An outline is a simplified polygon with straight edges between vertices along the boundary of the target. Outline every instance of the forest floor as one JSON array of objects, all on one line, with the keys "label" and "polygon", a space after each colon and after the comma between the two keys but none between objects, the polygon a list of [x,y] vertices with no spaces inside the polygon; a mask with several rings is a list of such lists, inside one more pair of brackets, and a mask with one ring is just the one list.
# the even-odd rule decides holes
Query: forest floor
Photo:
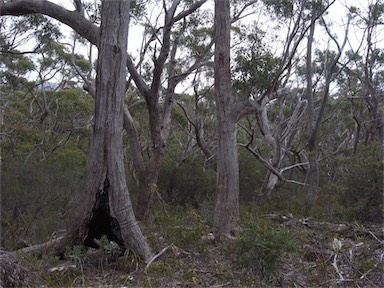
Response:
[{"label": "forest floor", "polygon": [[[104,249],[86,249],[81,246],[76,246],[66,252],[64,259],[48,256],[38,259],[32,255],[0,253],[1,267],[1,287],[8,287],[239,287],[383,287],[384,245],[383,228],[381,224],[333,223],[315,221],[314,219],[297,218],[291,215],[266,214],[255,218],[249,217],[240,237],[227,239],[217,243],[209,232],[209,226],[193,208],[180,211],[160,214],[142,224],[145,233],[154,250],[162,252],[160,256],[147,267],[131,251],[126,251],[123,255],[115,245],[106,239],[101,239]],[[288,234],[279,234],[275,231],[283,231]]]}]

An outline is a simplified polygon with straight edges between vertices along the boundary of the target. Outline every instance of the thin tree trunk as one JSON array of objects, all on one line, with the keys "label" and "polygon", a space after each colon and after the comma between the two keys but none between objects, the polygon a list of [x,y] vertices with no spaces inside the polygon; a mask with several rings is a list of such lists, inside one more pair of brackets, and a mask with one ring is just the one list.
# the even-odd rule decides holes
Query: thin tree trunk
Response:
[{"label": "thin tree trunk", "polygon": [[336,44],[339,50],[335,58],[328,65],[327,57],[324,64],[325,70],[325,82],[323,90],[321,105],[317,117],[315,117],[314,100],[312,82],[313,71],[312,64],[312,47],[314,35],[316,17],[315,14],[315,6],[312,7],[312,16],[310,32],[308,37],[307,54],[307,89],[308,111],[308,133],[309,137],[308,146],[308,159],[309,165],[305,183],[307,184],[308,199],[310,204],[314,203],[317,197],[317,192],[319,184],[319,174],[318,151],[317,147],[318,145],[318,137],[325,112],[327,102],[329,95],[330,85],[334,76],[338,61],[341,56],[348,39],[349,23],[350,17],[346,26],[344,41],[340,47],[337,41],[330,32],[327,26],[325,26],[329,36]]},{"label": "thin tree trunk", "polygon": [[150,211],[151,205],[153,201],[154,195],[158,188],[157,184],[160,171],[161,161],[164,153],[164,149],[160,149],[163,151],[154,151],[148,164],[145,173],[140,181],[139,186],[140,191],[139,194],[138,203],[136,209],[136,215],[139,220],[145,219],[148,215]]},{"label": "thin tree trunk", "polygon": [[312,60],[312,46],[314,38],[315,24],[316,19],[315,14],[315,9],[316,8],[312,7],[312,14],[311,25],[308,37],[307,49],[306,62],[306,80],[307,82],[306,95],[308,103],[308,117],[307,128],[308,134],[310,138],[308,142],[308,161],[309,165],[305,181],[307,185],[307,199],[309,203],[314,203],[317,192],[318,182],[318,165],[317,158],[316,143],[315,138],[311,136],[314,134],[315,124],[315,112],[313,90],[313,83],[312,79],[313,75]]}]

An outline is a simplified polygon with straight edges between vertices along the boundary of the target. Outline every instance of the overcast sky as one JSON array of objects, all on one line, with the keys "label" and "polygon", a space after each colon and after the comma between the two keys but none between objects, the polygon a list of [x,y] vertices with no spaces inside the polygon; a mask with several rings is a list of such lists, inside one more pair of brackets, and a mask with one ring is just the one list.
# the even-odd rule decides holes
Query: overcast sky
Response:
[{"label": "overcast sky", "polygon": [[[332,31],[342,37],[344,30],[344,26],[346,19],[346,6],[355,6],[361,8],[365,6],[366,7],[368,3],[373,2],[372,0],[338,0],[328,9],[329,17],[333,22],[333,29]],[[142,34],[143,29],[136,27],[131,27],[130,30],[129,48],[130,52],[133,52],[140,47]],[[361,39],[362,35],[362,31],[356,27],[352,27],[349,36],[352,45],[358,45]],[[66,8],[70,10],[74,9],[74,6],[70,0],[50,0],[53,2],[61,5]],[[203,5],[203,7],[213,7],[213,0],[209,0],[208,2]],[[68,33],[71,29],[67,27],[62,28]],[[252,15],[251,17],[246,18],[247,20],[252,19]],[[382,40],[384,40],[384,34]]]},{"label": "overcast sky", "polygon": [[[374,0],[338,0],[328,9],[328,16],[332,21],[332,32],[337,34],[339,41],[343,40],[344,34],[346,18],[347,6],[355,6],[364,9],[368,3],[372,3]],[[129,36],[128,49],[131,54],[135,56],[140,48],[142,37],[143,29],[139,27],[131,26],[129,32]],[[346,50],[350,50],[352,48],[356,50],[363,36],[363,32],[356,27],[350,27],[349,42],[350,47],[346,46]],[[320,28],[317,28],[316,42],[320,49],[326,49],[328,44],[330,48],[335,47],[326,35],[325,33],[322,33]],[[60,5],[70,10],[74,10],[74,6],[71,0],[49,0]],[[76,53],[80,53],[87,56],[87,48],[78,44]],[[210,0],[201,7],[209,10],[213,8],[213,0]],[[65,25],[61,25],[65,35],[70,35],[72,29]],[[262,30],[270,27],[271,23],[265,21]],[[93,48],[94,53],[93,60],[95,60],[97,49]],[[378,40],[384,40],[384,35],[379,33],[378,35],[383,39],[376,39]],[[250,16],[244,20],[246,21],[252,20],[252,16]],[[278,53],[279,48],[274,47]],[[382,49],[384,44],[381,44],[380,44]],[[66,42],[71,43],[69,39]],[[304,46],[301,51],[304,51]],[[156,18],[156,15],[152,16]],[[384,41],[380,42],[384,43]]]}]

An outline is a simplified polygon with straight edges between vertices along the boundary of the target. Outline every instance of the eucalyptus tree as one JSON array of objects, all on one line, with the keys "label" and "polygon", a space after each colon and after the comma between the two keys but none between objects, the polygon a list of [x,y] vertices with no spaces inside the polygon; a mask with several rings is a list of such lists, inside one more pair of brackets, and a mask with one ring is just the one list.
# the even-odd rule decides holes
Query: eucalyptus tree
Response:
[{"label": "eucalyptus tree", "polygon": [[[291,182],[302,185],[301,181],[291,180],[292,172],[288,178],[282,174],[295,168],[303,169],[309,163],[301,160],[299,151],[301,150],[299,138],[302,137],[301,128],[307,107],[307,103],[302,94],[300,87],[295,87],[295,75],[300,59],[300,49],[304,44],[305,34],[311,29],[312,24],[309,20],[308,1],[291,1],[286,6],[286,1],[264,1],[260,9],[266,11],[266,16],[280,30],[284,24],[285,34],[269,31],[263,31],[257,21],[246,27],[238,30],[242,43],[250,43],[246,46],[236,49],[235,66],[235,85],[236,93],[249,100],[254,107],[254,111],[248,111],[254,114],[255,124],[248,121],[248,127],[239,124],[249,137],[249,142],[242,144],[249,152],[268,169],[265,186],[268,196],[285,182]],[[270,147],[269,155],[264,155],[257,149],[266,144]],[[326,11],[331,4],[329,4],[315,17],[318,19]],[[281,47],[278,51],[273,52],[274,46]],[[261,131],[257,135],[259,141],[256,141],[256,130]]]},{"label": "eucalyptus tree", "polygon": [[[256,106],[255,111],[244,120],[240,121],[239,125],[248,138],[245,143],[239,144],[244,147],[259,161],[267,168],[266,180],[263,190],[266,190],[268,197],[285,182],[297,182],[282,175],[286,171],[296,167],[305,166],[305,163],[299,163],[294,151],[298,150],[297,141],[306,106],[306,101],[300,97],[300,90],[288,85],[297,61],[297,48],[301,43],[308,28],[307,24],[301,13],[302,5],[295,5],[286,10],[281,17],[285,20],[279,20],[291,23],[288,28],[287,36],[280,40],[283,44],[284,50],[277,55],[272,53],[272,45],[263,40],[268,32],[259,29],[257,21],[239,31],[240,38],[245,46],[236,49],[235,66],[234,72],[235,76],[234,85],[236,93],[243,99],[251,99]],[[266,144],[269,148],[267,156],[259,150],[265,150]],[[288,156],[289,162],[285,161]]]},{"label": "eucalyptus tree", "polygon": [[[149,160],[146,164],[140,150],[136,127],[128,109],[124,105],[124,126],[128,134],[135,165],[142,183],[142,192],[139,201],[139,216],[144,217],[149,210],[149,205],[152,199],[155,186],[159,171],[159,164],[163,155],[166,141],[168,136],[173,92],[177,84],[184,79],[202,63],[213,44],[212,40],[200,47],[200,51],[186,70],[180,70],[175,74],[175,58],[178,40],[186,25],[179,26],[179,32],[174,34],[175,40],[171,46],[171,31],[174,24],[192,13],[206,1],[199,1],[189,6],[183,11],[175,15],[176,9],[181,1],[173,1],[169,7],[163,2],[165,25],[153,31],[149,43],[159,38],[159,31],[162,31],[162,39],[160,49],[154,58],[154,68],[149,85],[146,78],[139,73],[139,69],[133,62],[132,58],[128,55],[126,62],[131,77],[140,93],[144,96],[149,115],[150,130],[152,149]],[[99,28],[91,21],[85,18],[80,0],[76,2],[77,10],[71,11],[65,9],[48,1],[21,1],[3,3],[1,7],[1,14],[18,16],[26,14],[39,13],[50,16],[68,25],[99,48],[100,43]],[[168,77],[168,87],[164,96],[160,94],[163,88],[161,84],[165,64],[168,57],[172,57],[167,71],[172,77]],[[97,91],[90,80],[83,77],[89,92],[97,99]],[[81,222],[90,225],[95,224],[88,216]],[[89,197],[87,204],[95,197],[94,191],[88,193]],[[141,254],[148,257],[148,249],[143,249]],[[162,110],[158,108],[161,102],[165,105]],[[82,229],[81,233],[82,237],[86,231]],[[105,182],[108,190],[109,180]],[[165,113],[160,117],[161,110]]]},{"label": "eucalyptus tree", "polygon": [[382,116],[379,111],[383,106],[383,88],[381,84],[383,79],[383,72],[379,67],[383,65],[384,51],[380,47],[379,30],[378,32],[379,26],[384,25],[384,5],[383,1],[372,1],[367,8],[366,17],[362,17],[365,30],[366,48],[364,52],[363,64],[364,70],[363,78],[360,80],[362,84],[364,99],[367,104],[370,117],[370,124],[368,127],[368,132],[365,139],[365,145],[369,145],[371,142],[384,140],[384,121]]},{"label": "eucalyptus tree", "polygon": [[[172,106],[175,100],[175,88],[193,72],[207,63],[212,56],[211,52],[214,41],[212,34],[212,25],[209,12],[201,10],[202,15],[197,14],[197,9],[204,4],[207,0],[197,1],[192,5],[188,2],[184,3],[185,9],[176,15],[175,10],[183,3],[179,0],[175,0],[167,7],[167,2],[163,2],[164,22],[161,28],[151,27],[151,35],[144,47],[144,51],[148,51],[151,43],[155,56],[153,60],[153,69],[150,77],[150,85],[146,84],[135,68],[132,61],[127,62],[128,69],[130,70],[132,79],[146,102],[149,115],[151,146],[151,152],[147,164],[140,153],[135,153],[134,157],[138,167],[144,167],[144,169],[137,169],[142,176],[141,181],[139,175],[140,189],[137,214],[140,219],[147,215],[152,201],[160,169],[161,160],[165,152],[166,144],[170,130]],[[231,23],[240,19],[243,13],[254,1],[245,1],[241,8],[228,19]],[[161,86],[161,77],[165,77],[166,87]],[[130,137],[131,145],[139,142]],[[132,147],[131,151],[139,151],[139,149]],[[162,42],[156,41],[161,36]],[[156,43],[160,47],[156,51]]]},{"label": "eucalyptus tree", "polygon": [[237,115],[234,110],[234,98],[232,93],[232,89],[230,65],[230,30],[231,26],[230,9],[230,1],[215,0],[215,56],[214,60],[215,66],[215,92],[218,142],[217,147],[217,189],[215,198],[214,217],[214,225],[219,233],[237,233],[237,228],[239,217],[239,175],[237,145],[237,128],[236,130]]},{"label": "eucalyptus tree", "polygon": [[355,124],[355,128],[353,132],[353,153],[357,155],[359,143],[366,146],[376,142],[382,142],[384,138],[383,133],[383,117],[379,112],[383,105],[383,88],[382,86],[384,74],[382,69],[384,57],[384,51],[381,47],[380,31],[379,28],[384,22],[384,3],[381,1],[370,1],[366,7],[350,7],[350,12],[356,27],[360,28],[361,37],[358,47],[348,47],[351,49],[347,53],[348,63],[338,79],[338,83],[345,94],[351,106],[352,117]]},{"label": "eucalyptus tree", "polygon": [[[284,1],[264,1],[265,5],[282,21],[289,23],[280,58],[275,60],[277,64],[266,69],[267,54],[244,57],[245,53],[240,53],[238,65],[242,75],[240,88],[250,83],[247,91],[252,91],[260,103],[259,112],[256,116],[261,134],[272,150],[270,161],[266,159],[254,149],[250,149],[251,142],[245,145],[269,170],[269,175],[267,185],[269,191],[284,182],[292,182],[304,185],[309,195],[308,199],[315,199],[319,173],[318,169],[319,155],[317,148],[319,141],[318,137],[323,120],[329,93],[330,86],[340,72],[339,61],[347,44],[350,15],[346,19],[344,39],[340,42],[331,30],[326,15],[328,10],[336,1],[293,1],[288,5],[283,5]],[[314,62],[312,57],[313,42],[316,37],[315,30],[320,28],[319,22],[325,34],[336,48],[336,52],[328,50],[323,53],[323,67],[314,72]],[[281,173],[295,167],[305,170],[306,178],[302,183],[286,179]],[[299,51],[305,44],[306,50],[306,65],[305,84],[298,83],[302,71]],[[297,94],[295,107],[289,111],[286,104],[290,103],[289,89]],[[287,88],[285,93],[270,94],[271,88]],[[271,71],[275,72],[275,76],[265,82],[267,86],[263,88],[263,82],[256,80],[265,78],[264,74],[271,78]],[[307,122],[307,131],[302,134],[301,127],[303,122]],[[286,156],[294,161],[289,164],[284,160]],[[303,141],[299,139],[306,136],[306,145],[302,145]],[[316,90],[316,95],[320,95],[320,102],[314,95]],[[248,134],[253,138],[253,132],[248,130]],[[275,120],[271,121],[274,114],[278,115]],[[272,113],[271,109],[277,109],[277,113]],[[309,40],[304,44],[305,36]],[[264,62],[259,60],[259,65],[257,59],[265,59]],[[250,64],[253,58],[254,65]],[[288,164],[288,168],[283,166]]]},{"label": "eucalyptus tree", "polygon": [[[207,37],[208,41],[198,42],[197,36],[193,43],[198,45],[198,51],[192,52],[192,57],[188,57],[189,61],[186,61],[182,47],[186,48],[190,47],[187,40],[195,32],[202,28],[197,26],[204,20],[194,12],[206,2],[206,0],[194,2],[193,5],[176,0],[168,4],[165,0],[162,6],[164,22],[159,28],[148,23],[144,23],[150,28],[149,38],[144,41],[139,62],[135,66],[132,60],[128,57],[127,65],[137,89],[143,97],[147,105],[151,147],[149,158],[146,162],[140,147],[133,121],[126,121],[127,127],[131,133],[128,133],[132,154],[135,169],[138,175],[139,189],[139,197],[137,207],[137,216],[142,220],[150,211],[150,206],[153,200],[161,165],[170,131],[171,125],[171,113],[174,100],[176,87],[196,69],[200,67],[210,56],[210,51],[214,41],[209,35],[209,29],[205,28],[208,32]],[[149,81],[145,81],[145,75],[138,74],[142,66],[153,67],[148,74]],[[145,61],[147,51],[153,51],[155,56],[150,58],[152,63]],[[176,13],[179,7],[183,8],[182,12]],[[164,88],[162,81],[167,82]]]},{"label": "eucalyptus tree", "polygon": [[307,125],[307,131],[309,139],[307,146],[308,168],[305,181],[307,188],[308,199],[309,203],[314,203],[317,197],[317,191],[319,184],[319,164],[318,141],[320,130],[324,116],[327,101],[330,95],[330,84],[334,81],[339,69],[338,68],[339,60],[347,43],[350,19],[349,15],[347,21],[345,28],[344,40],[340,43],[331,31],[327,23],[323,21],[327,34],[332,42],[336,45],[337,49],[336,53],[333,54],[326,50],[322,74],[324,75],[324,84],[322,85],[320,94],[321,96],[320,106],[317,113],[316,110],[314,92],[316,85],[320,81],[313,82],[314,73],[313,69],[312,52],[313,45],[315,38],[315,29],[316,23],[319,13],[323,13],[323,8],[321,4],[313,2],[311,6],[311,26],[307,39],[306,64],[306,90],[305,94],[308,102]]},{"label": "eucalyptus tree", "polygon": [[[61,42],[63,37],[58,26],[53,24],[51,20],[39,15],[31,15],[22,19],[11,19],[1,18],[2,28],[0,35],[2,46],[0,58],[2,100],[5,113],[5,126],[3,131],[14,144],[15,150],[20,144],[17,138],[24,132],[35,133],[35,136],[30,138],[33,149],[27,152],[25,162],[34,154],[42,161],[51,156],[58,147],[62,147],[75,135],[79,136],[78,131],[85,127],[89,121],[88,108],[81,112],[76,109],[80,104],[84,109],[87,96],[77,90],[74,83],[78,80],[71,64],[71,54]],[[73,55],[74,60],[80,68],[84,70],[84,60],[81,55]],[[68,100],[73,95],[73,111],[66,110]],[[65,113],[69,113],[70,117],[64,121],[61,116]],[[12,114],[22,117],[7,117]],[[24,107],[29,106],[26,112]],[[84,106],[79,103],[83,102]]]},{"label": "eucalyptus tree", "polygon": [[[230,61],[230,30],[231,24],[229,19],[230,9],[230,1],[215,1],[215,93],[217,116],[217,135],[218,139],[217,158],[217,168],[218,178],[215,202],[215,212],[214,217],[215,227],[219,232],[229,235],[238,233],[237,222],[239,218],[238,206],[239,180],[237,145],[237,130],[236,123],[243,117],[250,114],[261,115],[264,122],[262,130],[268,132],[267,137],[271,146],[275,143],[269,130],[265,129],[267,125],[266,110],[268,105],[271,101],[280,97],[285,93],[281,88],[282,80],[284,73],[289,72],[297,48],[303,38],[308,27],[300,22],[300,16],[296,22],[292,21],[293,31],[288,35],[284,50],[282,60],[275,58],[268,52],[262,55],[257,34],[244,34],[251,39],[256,40],[254,48],[259,48],[259,51],[254,49],[240,49],[237,57],[238,65],[234,75],[239,77],[235,84],[235,90],[232,91]],[[273,173],[277,174],[282,179],[281,173],[261,157],[257,157]],[[280,148],[273,151],[280,154]],[[283,13],[291,13],[289,8]],[[278,154],[278,161],[282,161]],[[252,5],[256,3],[249,1]],[[289,77],[284,81],[288,81]]]},{"label": "eucalyptus tree", "polygon": [[[101,24],[100,28],[85,19],[79,5],[75,11],[70,11],[48,1],[13,1],[11,2],[2,2],[0,6],[1,15],[21,15],[39,13],[53,17],[70,26],[82,35],[86,34],[99,49],[97,68],[95,96],[95,117],[90,146],[88,153],[87,170],[86,201],[77,221],[74,222],[65,237],[56,242],[52,243],[52,248],[58,253],[63,253],[66,246],[81,242],[89,242],[105,233],[123,247],[134,249],[145,261],[149,261],[152,255],[151,251],[135,219],[125,178],[122,138],[123,122],[123,103],[126,86],[127,43],[129,19],[130,1],[103,1],[101,11]],[[75,1],[78,5],[81,1]]]},{"label": "eucalyptus tree", "polygon": [[[165,21],[161,24],[157,23],[153,24],[148,18],[143,24],[146,27],[140,56],[136,64],[129,55],[127,62],[127,66],[130,72],[130,81],[132,80],[140,94],[144,99],[148,111],[149,133],[150,144],[148,158],[141,150],[134,119],[130,113],[129,109],[125,109],[124,120],[124,126],[128,133],[129,142],[131,149],[131,155],[139,186],[139,192],[137,208],[137,217],[143,219],[150,211],[150,206],[155,194],[160,167],[166,149],[166,145],[170,131],[172,105],[175,101],[175,88],[193,72],[204,64],[208,62],[212,55],[211,50],[213,45],[212,30],[209,12],[198,10],[207,0],[203,0],[193,3],[176,0],[161,3],[161,13],[156,20],[163,16]],[[231,18],[231,22],[239,20],[246,7],[255,1],[248,1]],[[182,8],[182,12],[176,13],[178,8]]]}]

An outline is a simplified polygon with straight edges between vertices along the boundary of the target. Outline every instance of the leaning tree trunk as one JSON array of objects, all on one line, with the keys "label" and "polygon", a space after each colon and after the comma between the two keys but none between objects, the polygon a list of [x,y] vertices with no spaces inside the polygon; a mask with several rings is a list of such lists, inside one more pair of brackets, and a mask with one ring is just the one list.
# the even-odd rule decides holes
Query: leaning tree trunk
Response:
[{"label": "leaning tree trunk", "polygon": [[221,234],[236,234],[238,229],[239,211],[239,173],[238,160],[237,141],[236,137],[237,133],[236,124],[237,118],[234,109],[234,99],[232,93],[230,70],[230,27],[231,23],[230,12],[230,5],[229,0],[215,0],[215,82],[215,93],[217,116],[217,131],[218,135],[217,158],[217,188],[215,200],[214,215],[214,228]]},{"label": "leaning tree trunk", "polygon": [[87,183],[86,187],[87,197],[79,224],[79,238],[91,244],[93,238],[106,234],[122,246],[131,248],[147,262],[151,256],[151,251],[139,227],[134,215],[126,181],[125,174],[122,137],[123,127],[123,103],[126,87],[126,72],[127,42],[129,19],[129,9],[130,1],[102,1],[102,9],[101,30],[97,68],[94,128],[88,153]]}]

